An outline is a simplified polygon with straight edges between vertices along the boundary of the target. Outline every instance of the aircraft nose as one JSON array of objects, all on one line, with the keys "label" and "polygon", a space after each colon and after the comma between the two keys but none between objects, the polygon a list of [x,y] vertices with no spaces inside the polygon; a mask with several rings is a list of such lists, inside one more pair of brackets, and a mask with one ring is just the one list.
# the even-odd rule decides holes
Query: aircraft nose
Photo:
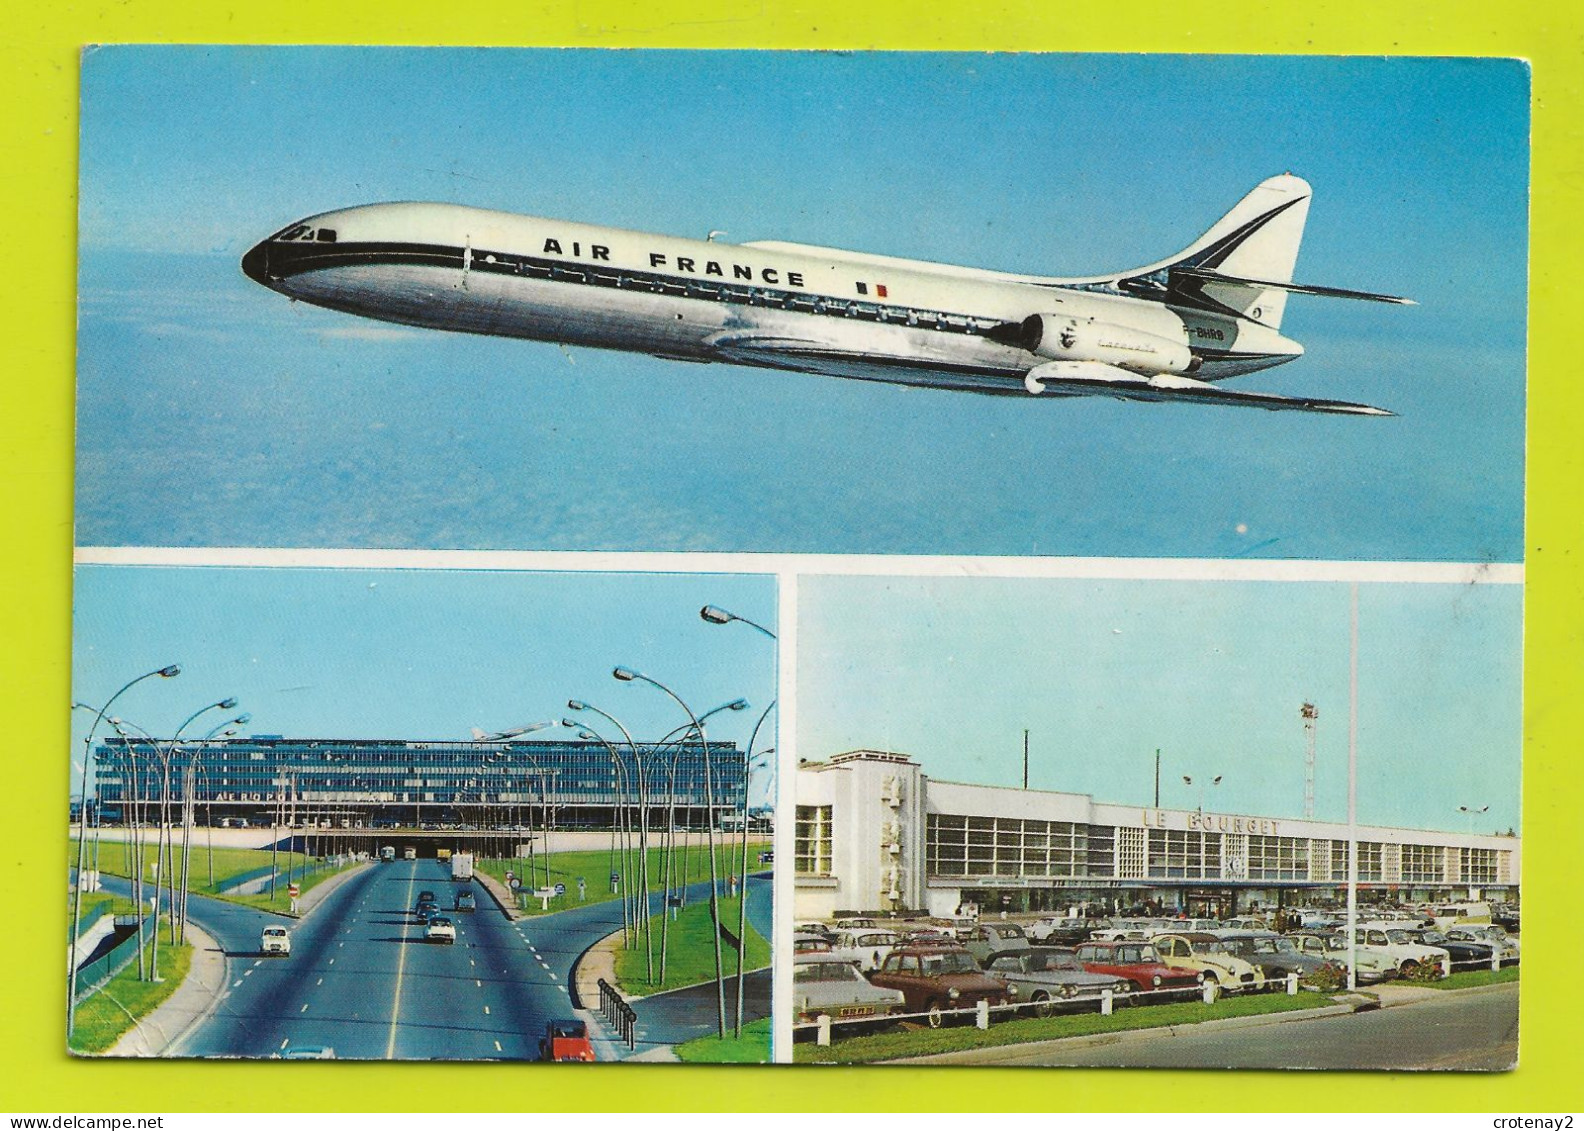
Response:
[{"label": "aircraft nose", "polygon": [[251,248],[241,259],[241,269],[246,276],[254,281],[263,285],[268,285],[268,241],[264,241]]}]

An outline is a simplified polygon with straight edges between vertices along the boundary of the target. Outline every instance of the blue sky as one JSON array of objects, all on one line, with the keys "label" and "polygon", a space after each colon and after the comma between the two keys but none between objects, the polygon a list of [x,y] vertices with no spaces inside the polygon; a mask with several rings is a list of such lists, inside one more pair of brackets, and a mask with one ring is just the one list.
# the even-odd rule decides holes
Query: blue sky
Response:
[{"label": "blue sky", "polygon": [[[912,755],[933,778],[1019,787],[1023,730],[1030,730],[1030,787],[1092,794],[1100,801],[1144,805],[1153,801],[1154,752],[1162,750],[1162,805],[1194,809],[1202,799],[1180,779],[1224,777],[1202,800],[1215,811],[1278,817],[1303,816],[1304,744],[1300,706],[1317,704],[1316,817],[1346,820],[1350,588],[1348,584],[815,577],[799,582],[798,756],[818,760],[854,748],[893,749]],[[1491,806],[1475,830],[1520,828],[1521,586],[1365,583],[1359,596],[1359,820],[1389,826],[1466,830],[1459,806]]]},{"label": "blue sky", "polygon": [[[289,545],[1521,560],[1528,74],[1519,63],[1485,60],[216,48],[140,48],[92,50],[83,70],[78,535],[80,544]],[[679,234],[785,239],[1020,271],[1079,274],[1146,263],[1188,244],[1260,179],[1288,170],[1316,187],[1298,279],[1414,296],[1417,308],[1294,298],[1283,327],[1309,354],[1238,386],[1383,404],[1400,417],[1368,420],[1091,400],[1025,402],[410,330],[294,304],[244,279],[236,262],[251,243],[302,214],[387,199],[434,199]]]},{"label": "blue sky", "polygon": [[[698,713],[743,696],[753,708],[718,715],[708,723],[710,735],[746,746],[754,723],[776,696],[774,645],[749,627],[706,623],[697,611],[710,602],[774,629],[774,579],[751,576],[272,568],[81,566],[75,573],[73,697],[98,707],[134,676],[177,662],[184,670],[175,679],[149,679],[128,690],[110,712],[164,738],[198,708],[233,696],[253,718],[244,732],[342,738],[467,739],[473,726],[496,731],[567,716],[567,699],[588,701],[622,720],[638,740],[655,738],[688,721],[676,704],[652,686],[615,681],[611,668],[627,665],[669,686]],[[92,714],[72,711],[72,759],[79,762]],[[201,735],[227,717],[213,710],[184,732]],[[773,713],[755,749],[773,746]],[[573,736],[559,727],[544,737]],[[621,738],[591,719],[607,738]]]}]

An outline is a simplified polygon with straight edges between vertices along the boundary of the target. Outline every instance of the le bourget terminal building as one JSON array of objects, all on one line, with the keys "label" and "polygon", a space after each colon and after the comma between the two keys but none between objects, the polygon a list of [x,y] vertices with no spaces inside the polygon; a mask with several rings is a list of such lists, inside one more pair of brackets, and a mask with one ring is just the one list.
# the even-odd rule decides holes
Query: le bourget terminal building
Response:
[{"label": "le bourget terminal building", "polygon": [[[1090,795],[965,784],[931,779],[907,754],[859,750],[800,765],[797,776],[795,839],[795,917],[800,920],[829,919],[846,914],[920,912],[936,916],[972,913],[1112,914],[1122,912],[1227,917],[1253,910],[1346,903],[1348,825],[1287,817],[1151,808],[1097,802]],[[1456,900],[1517,901],[1520,870],[1520,838],[1358,825],[1357,831],[1360,904]]]}]

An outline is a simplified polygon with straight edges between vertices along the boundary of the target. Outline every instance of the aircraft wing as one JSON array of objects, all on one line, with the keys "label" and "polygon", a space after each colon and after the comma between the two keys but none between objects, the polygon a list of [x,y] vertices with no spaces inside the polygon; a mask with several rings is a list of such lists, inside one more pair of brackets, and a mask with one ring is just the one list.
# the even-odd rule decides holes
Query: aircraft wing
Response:
[{"label": "aircraft wing", "polygon": [[1348,415],[1393,416],[1391,411],[1367,405],[1313,397],[1295,397],[1232,388],[1178,375],[1143,376],[1095,362],[1048,362],[1030,369],[998,369],[924,355],[884,353],[857,343],[735,329],[715,335],[709,343],[722,361],[993,395],[1028,397],[1041,394],[1051,397],[1100,396],[1139,401],[1171,401]]}]

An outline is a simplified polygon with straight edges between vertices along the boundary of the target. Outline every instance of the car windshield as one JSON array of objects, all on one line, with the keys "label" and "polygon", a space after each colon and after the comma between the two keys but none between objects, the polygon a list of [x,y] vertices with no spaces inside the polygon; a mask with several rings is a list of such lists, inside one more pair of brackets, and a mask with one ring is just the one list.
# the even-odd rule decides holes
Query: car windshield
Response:
[{"label": "car windshield", "polygon": [[971,955],[966,952],[949,952],[940,954],[923,956],[923,971],[925,976],[931,977],[954,973],[977,972],[978,967]]},{"label": "car windshield", "polygon": [[1393,929],[1386,932],[1388,938],[1391,943],[1399,945],[1411,944],[1416,941],[1406,930],[1400,929]]},{"label": "car windshield", "polygon": [[1081,966],[1073,955],[1061,952],[1034,952],[1028,958],[1028,968],[1033,971],[1082,970]]},{"label": "car windshield", "polygon": [[794,983],[826,982],[845,982],[862,980],[855,968],[845,962],[820,962],[797,965],[794,970]]},{"label": "car windshield", "polygon": [[1001,925],[994,928],[992,933],[997,934],[1003,938],[1021,938],[1025,937],[1024,931],[1019,927],[1015,925]]}]

